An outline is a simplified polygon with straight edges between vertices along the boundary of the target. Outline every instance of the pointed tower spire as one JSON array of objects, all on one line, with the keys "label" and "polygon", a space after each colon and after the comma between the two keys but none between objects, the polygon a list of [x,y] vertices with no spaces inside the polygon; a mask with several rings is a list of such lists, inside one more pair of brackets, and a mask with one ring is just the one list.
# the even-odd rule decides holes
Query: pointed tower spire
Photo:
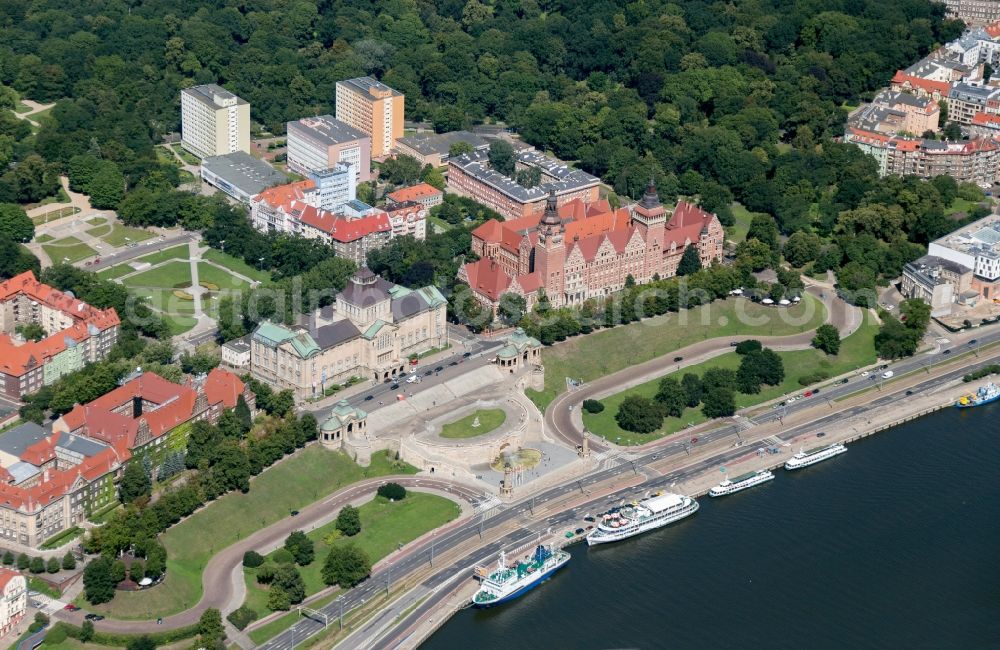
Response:
[{"label": "pointed tower spire", "polygon": [[545,226],[557,226],[561,225],[561,219],[558,214],[558,207],[556,193],[554,189],[551,189],[547,198],[544,213],[540,223]]},{"label": "pointed tower spire", "polygon": [[651,174],[650,179],[640,203],[642,207],[650,210],[659,207],[660,203],[655,183],[654,177]]}]

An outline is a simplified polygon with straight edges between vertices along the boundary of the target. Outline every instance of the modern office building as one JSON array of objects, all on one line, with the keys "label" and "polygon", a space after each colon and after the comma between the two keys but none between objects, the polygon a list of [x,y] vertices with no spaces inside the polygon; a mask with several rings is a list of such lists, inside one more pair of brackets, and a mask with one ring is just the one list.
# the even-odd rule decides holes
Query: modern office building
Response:
[{"label": "modern office building", "polygon": [[287,160],[289,169],[298,173],[306,175],[310,172],[320,172],[334,168],[342,162],[354,167],[356,182],[366,182],[371,180],[372,139],[359,129],[329,115],[305,118],[287,123]]},{"label": "modern office building", "polygon": [[398,138],[396,145],[397,153],[410,156],[416,159],[423,165],[429,164],[435,167],[439,167],[447,163],[452,146],[460,142],[468,144],[474,151],[485,151],[489,146],[489,141],[475,133],[467,131],[454,131],[446,133],[421,133]]},{"label": "modern office building", "polygon": [[347,203],[356,199],[356,176],[353,166],[346,163],[339,163],[327,170],[306,172],[306,176],[315,183],[315,206],[321,209],[332,212],[340,212]]},{"label": "modern office building", "polygon": [[249,103],[216,84],[208,84],[181,90],[181,144],[187,150],[201,158],[227,154],[239,151],[250,152],[250,108]]},{"label": "modern office building", "polygon": [[336,118],[367,134],[371,139],[371,157],[381,158],[390,154],[399,138],[403,137],[404,109],[405,96],[371,77],[361,77],[353,79],[336,82]]}]

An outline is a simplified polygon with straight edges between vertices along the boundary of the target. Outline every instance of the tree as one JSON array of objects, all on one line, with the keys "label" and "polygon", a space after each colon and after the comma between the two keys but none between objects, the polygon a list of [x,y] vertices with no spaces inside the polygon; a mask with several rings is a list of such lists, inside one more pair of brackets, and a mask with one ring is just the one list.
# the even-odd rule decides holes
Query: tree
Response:
[{"label": "tree", "polygon": [[13,565],[15,560],[14,555],[8,550],[4,552],[2,560],[3,565],[8,566]]},{"label": "tree", "polygon": [[509,327],[518,323],[524,316],[527,312],[526,300],[523,295],[508,292],[501,295],[499,300],[498,309],[498,314],[505,325]]},{"label": "tree", "polygon": [[450,158],[456,158],[465,154],[472,153],[474,150],[473,146],[467,141],[458,141],[450,144],[448,156]]},{"label": "tree", "polygon": [[346,505],[340,511],[337,517],[335,527],[343,534],[349,537],[358,534],[361,530],[361,524],[360,515],[358,509],[350,505]]},{"label": "tree", "polygon": [[40,262],[31,252],[18,243],[7,239],[0,238],[0,279],[7,279],[29,270],[33,271],[37,277],[40,271]]},{"label": "tree", "polygon": [[911,298],[901,302],[899,306],[900,314],[908,329],[916,331],[922,336],[929,324],[931,315],[930,305],[919,298]]},{"label": "tree", "polygon": [[22,571],[28,569],[30,562],[30,558],[26,554],[22,553],[17,556],[17,568]]},{"label": "tree", "polygon": [[76,559],[72,552],[69,551],[63,556],[61,564],[63,570],[72,570],[76,568]]},{"label": "tree", "polygon": [[689,275],[701,270],[702,266],[699,253],[696,244],[691,244],[685,248],[677,268],[677,276],[684,276]]},{"label": "tree", "polygon": [[217,642],[223,641],[226,636],[220,611],[215,608],[208,608],[202,614],[198,623],[198,632],[204,647],[210,647]]},{"label": "tree", "polygon": [[379,496],[392,501],[402,501],[407,495],[407,491],[403,486],[395,482],[389,482],[379,486],[377,493]]},{"label": "tree", "polygon": [[88,183],[86,189],[89,195],[93,207],[101,209],[117,209],[125,193],[125,180],[123,175],[116,164],[110,161],[103,161],[101,165]]},{"label": "tree", "polygon": [[59,559],[55,557],[50,557],[46,563],[46,571],[51,574],[59,573],[60,567],[60,563]]},{"label": "tree", "polygon": [[681,415],[687,404],[688,397],[687,392],[678,381],[670,377],[665,377],[659,381],[658,391],[653,399],[661,405],[666,416],[677,417]]},{"label": "tree", "polygon": [[695,373],[685,373],[681,380],[681,384],[685,391],[686,395],[686,406],[694,408],[701,402],[703,390],[701,379]]},{"label": "tree", "polygon": [[602,412],[605,408],[604,404],[597,400],[589,399],[585,399],[582,405],[583,409],[589,413],[595,414]]},{"label": "tree", "polygon": [[400,154],[383,162],[380,171],[380,177],[390,184],[397,185],[406,185],[414,183],[420,180],[422,171],[422,167],[419,161],[412,157],[404,154]]},{"label": "tree", "polygon": [[664,414],[663,407],[652,400],[638,395],[629,395],[622,402],[615,416],[615,420],[622,429],[639,433],[652,433],[662,426]]},{"label": "tree", "polygon": [[303,566],[310,564],[314,558],[314,545],[312,540],[308,538],[303,531],[297,530],[289,534],[284,543],[284,548],[290,552],[298,565]]},{"label": "tree", "polygon": [[34,238],[34,225],[26,213],[19,205],[7,203],[0,203],[0,237],[15,242],[27,242]]},{"label": "tree", "polygon": [[516,162],[516,156],[512,145],[505,140],[498,139],[492,141],[489,146],[488,155],[489,164],[491,169],[510,178],[514,177]]},{"label": "tree", "polygon": [[745,355],[751,352],[761,350],[763,347],[759,340],[752,339],[748,339],[740,342],[735,346],[735,352],[740,355]]},{"label": "tree", "polygon": [[89,620],[85,620],[81,625],[79,636],[79,640],[84,643],[86,643],[93,639],[95,632],[93,622]]},{"label": "tree", "polygon": [[730,390],[734,390],[736,385],[736,372],[728,368],[710,368],[703,373],[701,380],[704,392],[706,392],[712,388],[725,388]]},{"label": "tree", "polygon": [[305,597],[305,586],[301,575],[294,565],[289,564],[285,564],[277,567],[274,572],[274,576],[272,580],[272,587],[277,587],[284,591],[292,604],[300,603]]},{"label": "tree", "polygon": [[267,607],[273,611],[286,611],[290,609],[291,603],[289,596],[283,589],[276,585],[272,584],[268,593]]},{"label": "tree", "polygon": [[706,417],[711,418],[727,417],[735,414],[735,395],[733,390],[723,387],[712,387],[703,395],[702,402],[702,411]]},{"label": "tree", "polygon": [[829,355],[834,355],[838,354],[841,342],[839,332],[836,327],[830,324],[822,324],[817,329],[814,337],[811,342],[812,346],[823,351]]},{"label": "tree", "polygon": [[119,496],[122,503],[127,505],[135,501],[140,498],[151,496],[151,484],[150,479],[144,471],[139,459],[134,459],[127,464],[119,485]]},{"label": "tree", "polygon": [[325,584],[329,586],[336,585],[343,589],[352,588],[367,578],[371,572],[371,561],[365,552],[352,544],[340,546],[334,546],[327,555],[322,570],[322,576]]},{"label": "tree", "polygon": [[126,650],[156,650],[156,643],[150,636],[144,635],[130,641],[126,646]]},{"label": "tree", "polygon": [[253,550],[249,550],[244,553],[242,562],[243,566],[249,568],[256,568],[264,564],[265,559],[261,554]]},{"label": "tree", "polygon": [[814,260],[819,256],[822,244],[820,237],[814,233],[804,231],[800,231],[792,234],[785,243],[783,249],[783,254],[786,260],[794,267],[801,267]]},{"label": "tree", "polygon": [[15,331],[27,340],[34,341],[39,341],[46,338],[47,334],[42,326],[34,321],[26,324],[16,326]]},{"label": "tree", "polygon": [[114,598],[116,583],[112,578],[111,569],[112,561],[106,557],[100,557],[88,563],[84,570],[83,580],[85,597],[90,604],[97,604],[108,602]]},{"label": "tree", "polygon": [[30,569],[31,573],[38,574],[45,572],[46,568],[46,564],[44,559],[40,557],[33,557],[30,562]]}]

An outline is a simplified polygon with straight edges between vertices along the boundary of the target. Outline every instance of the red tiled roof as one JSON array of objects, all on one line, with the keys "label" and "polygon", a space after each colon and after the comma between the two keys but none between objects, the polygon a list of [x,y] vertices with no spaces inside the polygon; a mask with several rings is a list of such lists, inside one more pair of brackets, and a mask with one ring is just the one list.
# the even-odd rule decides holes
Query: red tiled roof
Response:
[{"label": "red tiled roof", "polygon": [[357,240],[376,232],[387,232],[391,230],[391,224],[388,216],[385,212],[379,211],[367,216],[354,219],[349,219],[343,215],[339,215],[299,202],[293,202],[292,212],[301,223],[321,231],[331,236],[335,240],[346,243]]},{"label": "red tiled roof", "polygon": [[475,262],[469,263],[464,266],[469,286],[474,290],[494,301],[498,300],[501,295],[511,286],[511,279],[498,263],[487,259],[482,259]]},{"label": "red tiled roof", "polygon": [[687,241],[694,242],[699,240],[702,229],[707,226],[715,216],[697,206],[680,200],[676,206],[673,214],[667,225],[664,246],[664,251],[668,252],[672,242],[679,247],[685,245]]},{"label": "red tiled roof", "polygon": [[221,404],[225,408],[234,408],[240,395],[243,393],[245,386],[242,380],[234,374],[219,368],[215,368],[209,372],[205,381],[204,388],[206,396],[210,405]]},{"label": "red tiled roof", "polygon": [[6,568],[0,568],[0,592],[3,591],[11,580],[21,576],[19,572]]},{"label": "red tiled roof", "polygon": [[1000,36],[1000,21],[997,21],[985,26],[985,30],[991,38],[996,39]]},{"label": "red tiled roof", "polygon": [[418,201],[421,199],[437,195],[443,195],[442,191],[426,183],[419,183],[419,184],[399,189],[386,195],[387,198],[395,202],[414,201]]},{"label": "red tiled roof", "polygon": [[976,112],[971,121],[973,125],[986,126],[991,126],[993,127],[1000,126],[1000,115],[992,114],[983,112]]},{"label": "red tiled roof", "polygon": [[264,202],[274,208],[288,209],[292,202],[300,200],[304,198],[306,192],[315,188],[315,182],[310,179],[269,188],[254,197],[254,201],[259,202]]},{"label": "red tiled roof", "polygon": [[892,79],[890,83],[902,86],[908,82],[911,87],[922,89],[930,93],[936,92],[946,97],[952,86],[947,82],[936,81],[906,74],[903,70],[898,70]]}]

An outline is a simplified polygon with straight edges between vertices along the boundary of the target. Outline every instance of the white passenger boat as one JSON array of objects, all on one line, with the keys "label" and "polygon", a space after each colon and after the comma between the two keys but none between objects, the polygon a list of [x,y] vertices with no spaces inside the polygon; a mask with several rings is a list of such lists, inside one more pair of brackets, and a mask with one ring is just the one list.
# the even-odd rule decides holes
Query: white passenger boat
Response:
[{"label": "white passenger boat", "polygon": [[686,517],[697,511],[699,506],[697,501],[687,496],[671,493],[662,493],[624,506],[613,508],[601,516],[597,526],[587,537],[587,543],[591,546],[598,544],[619,541],[663,526]]},{"label": "white passenger boat", "polygon": [[774,479],[774,474],[767,469],[744,474],[731,479],[727,477],[724,481],[709,490],[709,497],[718,497],[728,495],[766,482]]},{"label": "white passenger boat", "polygon": [[795,455],[784,464],[785,470],[793,470],[803,468],[828,459],[847,451],[846,447],[843,444],[837,443],[828,446],[816,448],[806,451],[801,451]]}]

